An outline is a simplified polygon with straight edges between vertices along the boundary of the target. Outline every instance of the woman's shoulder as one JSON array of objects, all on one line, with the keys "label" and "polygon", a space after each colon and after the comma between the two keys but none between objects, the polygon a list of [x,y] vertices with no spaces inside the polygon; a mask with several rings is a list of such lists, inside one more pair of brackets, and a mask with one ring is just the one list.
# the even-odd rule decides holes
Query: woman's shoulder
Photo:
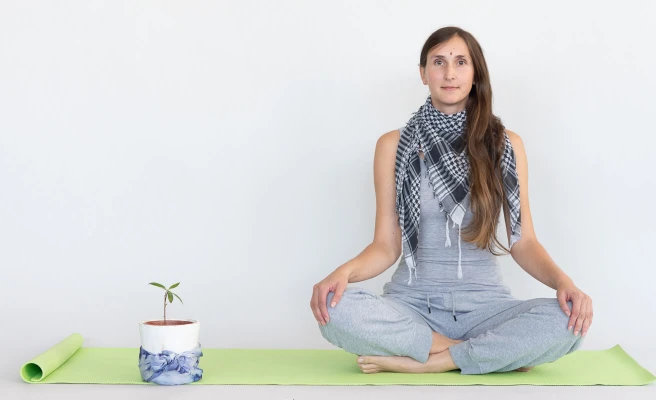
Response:
[{"label": "woman's shoulder", "polygon": [[400,138],[400,129],[396,129],[385,133],[380,136],[378,140],[379,144],[380,144],[386,147],[392,147],[396,148],[399,142]]},{"label": "woman's shoulder", "polygon": [[521,142],[521,137],[516,133],[515,132],[508,129],[505,129],[505,132],[509,139],[512,145],[513,145],[516,143]]},{"label": "woman's shoulder", "polygon": [[386,163],[388,162],[392,165],[394,165],[396,160],[396,155],[399,142],[400,138],[400,133],[398,129],[384,133],[380,136],[376,143],[375,158],[377,158],[376,155],[380,155],[383,159],[389,159]]},{"label": "woman's shoulder", "polygon": [[517,153],[524,154],[524,146],[521,136],[516,133],[510,130],[506,129],[505,128],[505,132],[510,142],[513,152]]}]

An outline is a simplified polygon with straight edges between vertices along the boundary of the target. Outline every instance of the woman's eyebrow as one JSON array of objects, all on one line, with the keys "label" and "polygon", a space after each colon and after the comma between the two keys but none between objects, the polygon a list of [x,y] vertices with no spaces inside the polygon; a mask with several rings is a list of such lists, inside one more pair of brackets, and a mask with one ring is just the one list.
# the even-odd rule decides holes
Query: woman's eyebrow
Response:
[{"label": "woman's eyebrow", "polygon": [[[434,58],[440,58],[444,59],[445,57],[442,55],[435,55],[431,57]],[[468,58],[464,55],[457,55],[453,58]]]}]

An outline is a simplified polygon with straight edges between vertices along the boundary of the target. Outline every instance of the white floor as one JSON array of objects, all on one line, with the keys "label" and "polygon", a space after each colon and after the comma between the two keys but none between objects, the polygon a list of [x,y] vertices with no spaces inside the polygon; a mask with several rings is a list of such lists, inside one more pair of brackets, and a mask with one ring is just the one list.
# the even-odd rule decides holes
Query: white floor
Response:
[{"label": "white floor", "polygon": [[361,400],[365,398],[369,400],[405,400],[417,398],[445,399],[452,398],[460,400],[481,399],[489,400],[526,399],[536,400],[545,399],[616,399],[620,396],[624,399],[639,400],[656,399],[656,384],[640,387],[546,387],[516,386],[508,387],[474,386],[459,387],[449,386],[359,386],[348,387],[320,386],[187,386],[165,387],[160,386],[62,385],[31,385],[12,379],[11,383],[6,380],[0,381],[0,398],[27,400],[31,399],[66,400],[82,399],[109,400],[124,399],[155,400],[189,398],[194,399],[228,399],[232,400],[245,399],[299,400],[303,399],[320,400]]}]

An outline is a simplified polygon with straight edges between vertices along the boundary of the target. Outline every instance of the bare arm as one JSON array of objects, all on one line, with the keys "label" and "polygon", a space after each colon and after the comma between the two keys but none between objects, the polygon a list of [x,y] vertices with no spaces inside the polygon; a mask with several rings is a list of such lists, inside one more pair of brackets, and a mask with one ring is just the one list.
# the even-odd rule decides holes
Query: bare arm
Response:
[{"label": "bare arm", "polygon": [[[560,269],[537,239],[534,230],[528,200],[528,166],[526,154],[522,140],[518,135],[511,131],[506,130],[516,155],[520,189],[520,205],[522,238],[513,245],[511,252],[513,258],[526,272],[539,281],[557,291],[556,297],[563,312],[570,317],[568,324],[569,329],[573,329],[575,337],[580,332],[585,337],[592,322],[593,316],[593,306],[591,297],[578,288],[567,274]],[[506,222],[508,237],[510,237],[510,229],[508,217],[506,217]],[[567,303],[569,300],[572,304],[571,312]],[[507,214],[507,205],[503,205],[506,207],[504,213]]]},{"label": "bare arm", "polygon": [[396,191],[395,186],[395,168],[396,154],[399,138],[399,131],[395,130],[382,135],[377,141],[374,159],[374,180],[376,196],[376,215],[374,239],[360,254],[339,267],[320,282],[314,285],[310,306],[317,321],[324,326],[330,321],[326,303],[329,291],[334,293],[330,307],[336,307],[348,283],[363,281],[379,275],[390,267],[399,257],[401,253],[401,232],[395,210]]},{"label": "bare arm", "polygon": [[[516,164],[520,189],[520,214],[522,238],[513,245],[511,252],[511,256],[520,267],[537,280],[549,287],[556,289],[563,284],[571,283],[571,279],[560,269],[538,240],[535,234],[529,205],[528,184],[528,166],[526,154],[521,137],[512,131],[506,130],[516,157]],[[510,238],[510,227],[508,207],[504,202],[504,213],[508,238]]]},{"label": "bare arm", "polygon": [[374,239],[362,252],[338,268],[348,271],[349,282],[357,282],[366,280],[379,275],[395,263],[398,259],[402,252],[401,237],[401,230],[398,224],[398,217],[395,211],[396,194],[395,181],[395,168],[396,154],[399,138],[399,133],[397,129],[383,135],[377,140],[374,159],[374,182],[376,197],[376,213]]}]

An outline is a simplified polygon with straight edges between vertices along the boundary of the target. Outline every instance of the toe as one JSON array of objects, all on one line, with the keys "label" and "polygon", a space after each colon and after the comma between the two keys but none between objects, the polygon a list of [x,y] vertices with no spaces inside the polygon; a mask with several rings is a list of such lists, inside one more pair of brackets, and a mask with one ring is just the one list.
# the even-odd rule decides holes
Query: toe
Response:
[{"label": "toe", "polygon": [[361,356],[359,357],[358,358],[358,363],[362,365],[363,364],[370,364],[374,362],[374,357],[370,356]]}]

